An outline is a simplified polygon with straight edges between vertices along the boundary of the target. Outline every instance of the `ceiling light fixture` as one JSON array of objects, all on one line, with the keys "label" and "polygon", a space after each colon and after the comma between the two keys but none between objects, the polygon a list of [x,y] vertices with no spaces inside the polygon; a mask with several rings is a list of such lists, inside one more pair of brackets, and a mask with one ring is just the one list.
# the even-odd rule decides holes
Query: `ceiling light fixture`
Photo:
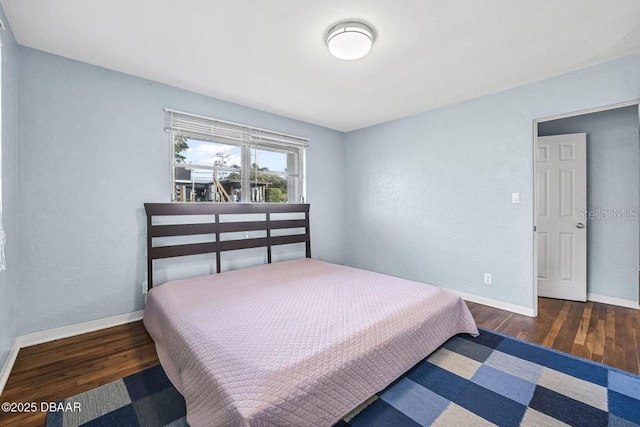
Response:
[{"label": "ceiling light fixture", "polygon": [[370,52],[375,38],[375,34],[371,27],[361,22],[353,21],[345,21],[335,25],[328,30],[326,37],[326,42],[329,52],[335,57],[342,60],[355,60],[364,57]]}]

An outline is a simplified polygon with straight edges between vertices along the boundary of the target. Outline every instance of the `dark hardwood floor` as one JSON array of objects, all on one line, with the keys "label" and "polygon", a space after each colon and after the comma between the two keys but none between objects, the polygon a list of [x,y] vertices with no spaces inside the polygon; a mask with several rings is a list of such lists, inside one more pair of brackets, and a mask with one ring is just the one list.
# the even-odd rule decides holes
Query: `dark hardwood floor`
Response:
[{"label": "dark hardwood floor", "polygon": [[[141,321],[124,325],[21,349],[4,391],[0,397],[0,402],[43,402],[50,402],[75,395],[143,370],[159,363],[154,344]],[[46,414],[40,412],[16,414],[7,414],[0,411],[0,425],[44,426]]]},{"label": "dark hardwood floor", "polygon": [[640,310],[638,310],[591,302],[584,303],[544,298],[539,298],[539,311],[537,319],[523,316],[473,303],[467,303],[478,325],[519,338],[523,340],[536,343],[637,374],[640,374]]},{"label": "dark hardwood floor", "polygon": [[[0,397],[0,402],[46,402],[69,397],[145,369],[158,363],[153,342],[141,322],[133,323],[22,349],[4,391]],[[478,325],[523,339],[632,372],[640,374],[640,310],[628,309],[596,303],[582,303],[540,298],[538,318],[532,318],[472,303],[468,303]],[[45,421],[45,413],[8,414],[0,412],[0,425],[42,426]]]}]

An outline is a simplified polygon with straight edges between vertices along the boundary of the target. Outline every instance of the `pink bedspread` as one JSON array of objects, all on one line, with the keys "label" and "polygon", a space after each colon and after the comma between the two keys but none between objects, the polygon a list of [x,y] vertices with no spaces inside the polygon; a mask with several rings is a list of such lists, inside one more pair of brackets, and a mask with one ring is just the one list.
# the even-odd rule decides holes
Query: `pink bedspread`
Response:
[{"label": "pink bedspread", "polygon": [[461,332],[478,334],[474,320],[462,299],[436,287],[385,275],[308,259],[301,259],[167,283],[150,291],[143,322],[155,341],[161,363],[172,382],[185,398],[187,406],[187,420],[191,426],[215,425],[254,426],[258,425],[293,426],[309,425],[329,426],[374,394],[384,388],[454,335]]}]

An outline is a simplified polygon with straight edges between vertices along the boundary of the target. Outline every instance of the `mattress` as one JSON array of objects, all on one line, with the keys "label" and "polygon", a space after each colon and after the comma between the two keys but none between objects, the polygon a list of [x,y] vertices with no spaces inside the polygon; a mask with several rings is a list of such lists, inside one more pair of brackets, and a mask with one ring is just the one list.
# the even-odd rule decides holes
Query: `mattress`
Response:
[{"label": "mattress", "polygon": [[155,342],[161,363],[171,381],[186,399],[188,423],[192,426],[216,425],[235,426],[330,426],[354,408],[388,385],[454,335],[460,333],[479,334],[474,321],[463,300],[437,287],[385,275],[310,259],[300,259],[167,283],[150,290],[143,322]]}]

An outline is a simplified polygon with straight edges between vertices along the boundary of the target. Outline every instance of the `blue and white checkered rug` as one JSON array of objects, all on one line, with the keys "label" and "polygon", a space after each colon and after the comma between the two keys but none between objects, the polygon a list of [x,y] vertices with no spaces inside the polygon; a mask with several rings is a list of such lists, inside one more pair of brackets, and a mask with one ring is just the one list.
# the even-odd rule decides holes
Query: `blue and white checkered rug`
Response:
[{"label": "blue and white checkered rug", "polygon": [[[482,329],[479,337],[473,338],[465,334],[453,338],[391,385],[335,426],[365,426],[481,426],[485,425],[518,426],[568,425],[579,426],[640,426],[640,377],[610,367]],[[62,404],[80,402],[82,412],[57,412],[48,414],[46,426],[177,426],[186,425],[184,400],[169,382],[161,368],[157,366],[63,401]]]}]

